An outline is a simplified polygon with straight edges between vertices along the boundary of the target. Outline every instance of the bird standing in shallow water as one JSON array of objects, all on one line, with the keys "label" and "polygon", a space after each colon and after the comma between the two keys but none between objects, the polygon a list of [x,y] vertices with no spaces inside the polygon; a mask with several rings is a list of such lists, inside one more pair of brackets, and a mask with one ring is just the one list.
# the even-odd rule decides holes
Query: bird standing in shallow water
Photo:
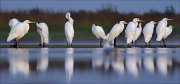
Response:
[{"label": "bird standing in shallow water", "polygon": [[163,41],[163,46],[166,47],[165,40],[165,38],[164,38],[166,35],[166,29],[168,28],[167,25],[168,24],[167,21],[170,20],[174,20],[172,19],[164,18],[160,21],[159,22],[156,28],[156,32],[157,36],[156,41]]},{"label": "bird standing in shallow water", "polygon": [[135,31],[135,35],[133,40],[133,44],[134,42],[136,46],[136,41],[139,37],[141,35],[142,29],[141,23],[139,23],[139,24]]},{"label": "bird standing in shallow water", "polygon": [[67,46],[68,45],[72,47],[72,43],[74,36],[74,26],[73,28],[74,21],[71,17],[71,15],[68,11],[68,14],[67,12],[65,16],[68,21],[65,23],[65,34],[67,42]]},{"label": "bird standing in shallow water", "polygon": [[149,21],[151,22],[147,23],[143,29],[143,31],[144,39],[146,43],[146,48],[148,45],[149,42],[149,48],[150,46],[150,41],[153,35],[154,29],[154,25],[157,23],[154,21]]},{"label": "bird standing in shallow water", "polygon": [[125,32],[126,36],[125,36],[127,39],[126,43],[127,41],[127,48],[131,42],[132,44],[133,42],[133,41],[135,34],[136,29],[138,25],[138,22],[145,22],[137,18],[134,18],[133,21],[129,22],[126,28]]},{"label": "bird standing in shallow water", "polygon": [[114,46],[116,46],[116,41],[117,37],[121,34],[119,33],[122,33],[124,29],[124,25],[127,24],[125,21],[120,21],[120,22],[115,24],[112,28],[108,35],[106,36],[108,36],[107,39],[109,42],[113,42],[114,40]]},{"label": "bird standing in shallow water", "polygon": [[37,32],[40,34],[41,40],[40,46],[44,47],[46,47],[44,46],[49,44],[49,32],[47,24],[43,22],[39,23],[36,23],[37,28]]},{"label": "bird standing in shallow water", "polygon": [[100,47],[102,47],[102,43],[104,39],[105,40],[106,39],[106,35],[102,27],[100,26],[96,26],[94,23],[92,26],[92,30],[93,36],[94,34],[96,38],[99,39],[100,39]]},{"label": "bird standing in shallow water", "polygon": [[16,22],[16,24],[10,26],[11,28],[9,35],[7,39],[7,42],[9,42],[14,39],[15,39],[14,45],[11,47],[19,48],[20,47],[19,42],[19,40],[27,34],[29,30],[29,23],[37,23],[32,21],[26,20],[22,22]]}]

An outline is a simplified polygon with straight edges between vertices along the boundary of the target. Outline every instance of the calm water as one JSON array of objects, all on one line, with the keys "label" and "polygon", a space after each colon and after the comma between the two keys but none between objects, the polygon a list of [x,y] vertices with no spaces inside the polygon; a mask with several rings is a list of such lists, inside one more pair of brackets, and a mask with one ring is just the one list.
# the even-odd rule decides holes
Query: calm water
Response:
[{"label": "calm water", "polygon": [[50,84],[59,83],[144,83],[157,83],[155,84],[164,83],[168,84],[171,83],[180,84],[180,48],[119,48],[115,49],[91,48],[24,48],[20,49],[6,48],[0,48],[0,84],[7,84],[11,83],[15,84],[38,83],[52,83]]}]

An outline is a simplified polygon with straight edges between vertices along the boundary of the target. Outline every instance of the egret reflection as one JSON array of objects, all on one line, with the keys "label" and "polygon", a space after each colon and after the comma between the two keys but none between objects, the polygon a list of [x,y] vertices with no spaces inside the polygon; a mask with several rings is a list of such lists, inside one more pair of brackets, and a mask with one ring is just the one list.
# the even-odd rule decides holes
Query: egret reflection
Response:
[{"label": "egret reflection", "polygon": [[131,56],[127,58],[126,57],[125,63],[126,61],[126,67],[127,71],[135,77],[137,77],[139,74],[140,69],[142,68],[141,65],[141,59],[139,57],[135,56]]},{"label": "egret reflection", "polygon": [[154,73],[155,71],[155,61],[153,57],[152,56],[148,56],[144,58],[143,62],[144,66],[148,72],[149,71],[150,73]]},{"label": "egret reflection", "polygon": [[143,63],[144,67],[148,72],[153,73],[155,72],[155,67],[156,69],[155,64],[155,58],[153,57],[154,53],[154,49],[150,48],[145,48],[144,51],[143,55],[144,55]]},{"label": "egret reflection", "polygon": [[172,67],[172,59],[166,56],[159,56],[159,58],[158,56],[156,61],[157,63],[157,67],[159,71],[160,72],[164,75],[168,75],[171,71]]},{"label": "egret reflection", "polygon": [[103,67],[103,48],[96,48],[91,52],[93,52],[92,55],[93,59],[92,57],[92,67],[97,68],[101,67],[102,65]]},{"label": "egret reflection", "polygon": [[67,48],[66,51],[65,64],[66,80],[69,82],[70,82],[72,77],[73,77],[74,65],[74,49],[72,48]]},{"label": "egret reflection", "polygon": [[115,71],[121,75],[125,73],[125,69],[124,60],[123,58],[119,59],[118,59],[114,61],[111,63],[112,67]]},{"label": "egret reflection", "polygon": [[[173,50],[169,49],[162,49],[163,50],[161,53],[161,49],[148,48],[143,49],[139,48],[125,49],[112,48],[80,49],[68,48],[64,50],[65,48],[60,49],[46,48],[33,48],[28,49],[24,48],[14,49],[9,48],[4,50],[1,49],[0,54],[1,52],[0,59],[0,75],[2,80],[8,79],[12,81],[12,77],[22,80],[22,78],[31,79],[34,81],[51,80],[56,80],[59,82],[63,82],[73,83],[78,80],[79,80],[83,77],[86,82],[85,75],[92,79],[96,78],[94,79],[105,81],[102,77],[110,79],[111,81],[115,79],[119,80],[123,80],[126,78],[130,80],[138,79],[138,80],[145,76],[149,81],[148,77],[152,77],[151,79],[159,81],[160,79],[164,81],[168,81],[172,79],[175,80],[177,79],[180,69],[180,63],[179,54],[178,50],[174,49]],[[41,79],[36,79],[38,76]],[[169,80],[163,80],[167,78]],[[43,72],[42,74],[38,72]],[[31,78],[35,76],[36,78]]]},{"label": "egret reflection", "polygon": [[49,48],[41,48],[40,51],[39,60],[38,58],[37,65],[37,70],[42,71],[42,72],[47,70],[48,66],[49,58]]},{"label": "egret reflection", "polygon": [[9,63],[9,69],[10,73],[14,74],[12,75],[16,75],[20,74],[26,76],[28,76],[30,74],[29,59],[29,50],[27,49],[23,49],[19,48],[15,49],[13,48],[9,48],[8,50],[7,48],[9,59],[8,57]]}]

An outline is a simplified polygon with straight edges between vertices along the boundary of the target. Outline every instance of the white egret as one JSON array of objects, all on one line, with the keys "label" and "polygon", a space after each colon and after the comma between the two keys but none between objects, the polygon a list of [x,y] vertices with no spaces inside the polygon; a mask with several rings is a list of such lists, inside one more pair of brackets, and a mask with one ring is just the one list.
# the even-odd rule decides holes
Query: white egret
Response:
[{"label": "white egret", "polygon": [[117,38],[120,34],[120,32],[121,34],[124,29],[124,25],[127,24],[125,21],[120,21],[120,22],[115,24],[112,28],[108,35],[107,41],[108,40],[109,42],[113,42],[114,39],[114,46],[116,46],[116,40]]},{"label": "white egret", "polygon": [[154,27],[154,25],[157,23],[155,21],[151,21],[145,25],[143,29],[143,33],[146,44],[146,47],[149,42],[149,48],[150,46],[150,41],[153,35]]},{"label": "white egret", "polygon": [[9,42],[14,39],[15,39],[15,43],[14,43],[13,47],[17,47],[15,48],[20,47],[19,43],[19,39],[20,39],[25,35],[28,33],[29,29],[29,23],[37,23],[32,21],[26,20],[22,22],[18,22],[16,25],[12,26],[11,30],[10,31],[9,35],[7,39],[7,42]]},{"label": "white egret", "polygon": [[94,23],[92,26],[92,30],[93,36],[94,34],[96,38],[99,39],[100,39],[100,48],[102,45],[103,40],[107,39],[106,38],[106,35],[102,27],[100,26],[96,26]]},{"label": "white egret", "polygon": [[164,38],[166,35],[166,33],[167,23],[168,25],[167,21],[170,20],[174,20],[172,19],[164,18],[160,21],[159,22],[156,28],[156,32],[157,36],[156,41],[163,41],[164,48],[165,47],[166,47],[164,40],[166,38]]},{"label": "white egret", "polygon": [[49,44],[49,32],[47,24],[43,22],[40,23],[38,23],[40,24],[36,23],[37,28],[37,32],[40,34],[41,40],[40,46],[46,47],[44,46]]},{"label": "white egret", "polygon": [[15,18],[14,18],[10,20],[9,23],[10,28],[14,28],[14,27],[18,22],[19,24],[19,20]]},{"label": "white egret", "polygon": [[67,42],[67,45],[72,46],[72,41],[74,37],[74,28],[73,27],[74,21],[71,17],[71,15],[68,11],[68,14],[67,12],[65,16],[68,21],[65,23],[65,34]]},{"label": "white egret", "polygon": [[134,41],[136,46],[136,41],[139,37],[141,35],[142,29],[141,23],[139,23],[139,24],[135,31],[135,35],[133,41],[133,43]]},{"label": "white egret", "polygon": [[132,22],[129,22],[126,28],[125,32],[126,36],[125,36],[127,39],[126,43],[127,41],[127,45],[128,45],[132,42],[133,44],[133,41],[135,34],[136,29],[138,25],[138,22],[144,22],[144,21],[137,19],[139,18],[134,18]]}]

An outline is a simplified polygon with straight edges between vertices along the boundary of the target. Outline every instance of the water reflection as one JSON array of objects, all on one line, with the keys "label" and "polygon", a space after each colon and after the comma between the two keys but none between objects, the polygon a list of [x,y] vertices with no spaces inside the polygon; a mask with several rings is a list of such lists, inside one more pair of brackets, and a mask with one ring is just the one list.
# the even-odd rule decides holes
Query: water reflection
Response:
[{"label": "water reflection", "polygon": [[144,65],[144,66],[148,72],[149,71],[150,73],[154,73],[155,71],[155,61],[153,60],[155,60],[152,56],[149,56],[145,57],[143,61]]},{"label": "water reflection", "polygon": [[41,48],[40,51],[40,55],[38,56],[39,58],[37,62],[37,70],[43,72],[45,72],[47,70],[48,66],[49,59],[48,61],[49,57],[48,59],[49,55],[49,49],[47,48]]},{"label": "water reflection", "polygon": [[166,75],[170,74],[170,73],[172,69],[172,59],[166,56],[159,56],[157,59],[157,67],[160,72],[164,75]]},{"label": "water reflection", "polygon": [[128,72],[129,70],[129,73],[136,77],[139,75],[139,72],[141,68],[141,59],[138,57],[133,56],[126,58],[126,67]]},{"label": "water reflection", "polygon": [[[22,75],[27,77],[31,77],[31,73],[32,74],[36,76],[43,75],[37,73],[42,72],[44,73],[43,77],[46,78],[46,76],[53,76],[50,74],[55,73],[59,73],[59,75],[55,75],[55,79],[56,78],[60,76],[60,78],[64,78],[63,80],[67,82],[73,82],[77,80],[78,79],[77,77],[81,78],[81,76],[83,77],[84,73],[88,74],[89,77],[100,77],[104,76],[110,80],[114,73],[118,77],[120,78],[132,76],[134,78],[141,78],[142,75],[152,76],[153,77],[154,76],[161,75],[157,77],[161,77],[163,76],[167,77],[172,76],[180,73],[180,63],[179,54],[178,50],[174,49],[165,49],[155,48],[157,49],[149,48],[143,48],[145,49],[137,48],[130,48],[124,49],[112,48],[108,48],[76,49],[72,48],[62,49],[40,48],[42,49],[13,49],[9,48],[6,52],[2,52],[1,53],[6,56],[0,58],[0,73],[4,70],[6,70],[14,76],[19,77],[17,76]],[[153,76],[152,75],[146,74],[144,73],[148,73],[153,74]],[[99,80],[104,80],[100,78],[99,78]],[[154,73],[158,73],[159,74],[154,74]],[[79,71],[81,72],[83,73],[79,73]],[[1,75],[1,77],[3,76],[5,75]],[[65,72],[65,75],[61,75],[64,74]]]},{"label": "water reflection", "polygon": [[91,52],[93,52],[92,55],[93,59],[92,57],[92,67],[97,68],[103,66],[103,49],[101,48],[96,48]]},{"label": "water reflection", "polygon": [[146,48],[143,50],[144,54],[143,52],[144,57],[142,58],[144,58],[143,63],[145,69],[152,74],[155,72],[155,67],[156,69],[155,64],[155,60],[154,53],[155,53],[153,48]]},{"label": "water reflection", "polygon": [[166,76],[167,75],[172,72],[172,70],[176,68],[171,67],[174,66],[180,68],[180,61],[175,59],[173,61],[173,56],[169,56],[167,55],[171,55],[173,52],[168,49],[163,49],[162,53],[161,51],[158,51],[162,49],[158,49],[146,48],[142,50],[137,48],[129,48],[124,51],[126,52],[123,52],[123,50],[119,52],[119,50],[117,49],[112,48],[105,49],[107,48],[101,49],[102,48],[98,48],[93,51],[93,57],[92,64],[93,68],[102,69],[100,70],[104,69],[106,72],[109,71],[113,72],[112,71],[111,69],[117,73],[118,73],[121,75],[125,74],[123,73],[128,73],[135,77],[139,77],[138,76],[142,70],[145,70],[153,74],[156,70]]},{"label": "water reflection", "polygon": [[74,66],[74,49],[72,48],[67,48],[66,51],[65,64],[66,80],[69,82],[70,82],[73,75],[73,72],[74,68],[73,70]]},{"label": "water reflection", "polygon": [[9,50],[8,48],[8,53],[9,59],[8,57],[9,63],[9,69],[10,73],[14,74],[12,75],[16,75],[20,74],[26,76],[28,76],[30,72],[29,63],[29,50],[27,49],[23,49],[17,48],[19,49],[10,48]]},{"label": "water reflection", "polygon": [[125,73],[125,69],[124,60],[123,58],[118,58],[118,59],[114,61],[113,60],[111,64],[113,69],[118,73],[121,75],[123,75]]}]

